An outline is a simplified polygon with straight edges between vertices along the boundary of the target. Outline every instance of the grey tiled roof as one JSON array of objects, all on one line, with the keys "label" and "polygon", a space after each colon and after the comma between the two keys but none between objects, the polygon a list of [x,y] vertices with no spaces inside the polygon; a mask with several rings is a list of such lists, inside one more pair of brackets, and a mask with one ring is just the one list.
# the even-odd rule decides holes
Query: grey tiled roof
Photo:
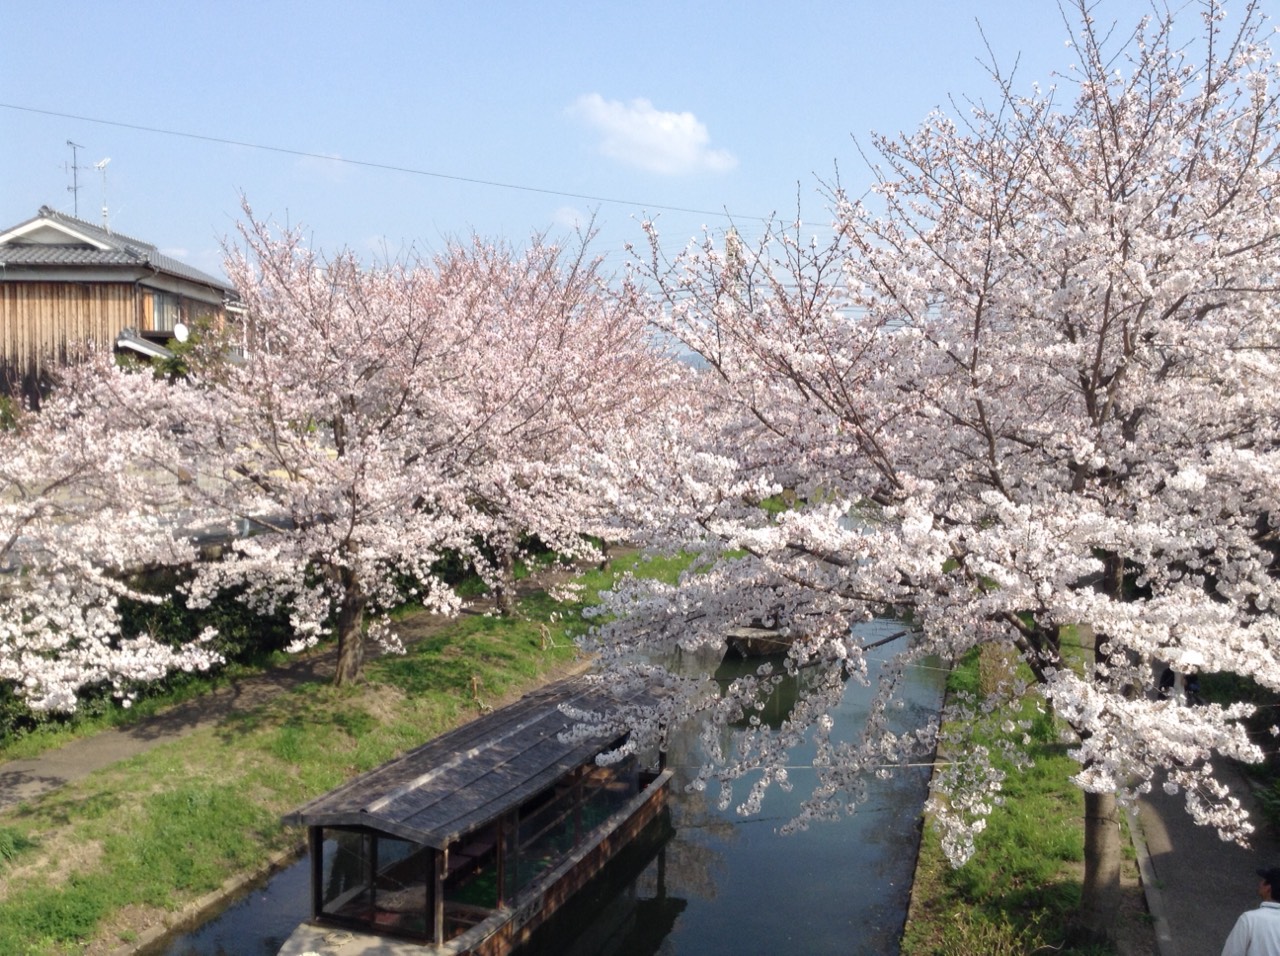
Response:
[{"label": "grey tiled roof", "polygon": [[653,700],[645,690],[616,696],[611,691],[580,676],[557,681],[440,736],[306,804],[284,818],[287,824],[313,826],[365,826],[438,848],[489,823],[555,783],[577,767],[592,762],[596,754],[618,741],[609,734],[568,741],[560,737],[576,723],[559,709],[563,704],[586,712],[615,713],[627,702]]},{"label": "grey tiled roof", "polygon": [[218,289],[226,293],[234,293],[235,289],[224,281],[160,252],[155,245],[104,229],[94,224],[53,210],[46,206],[41,208],[38,215],[14,228],[19,228],[38,221],[60,223],[109,248],[99,249],[86,245],[66,245],[14,242],[0,243],[0,260],[7,265],[125,267],[149,266],[161,272]]},{"label": "grey tiled roof", "polygon": [[0,259],[8,265],[84,265],[88,266],[109,265],[137,265],[145,261],[141,257],[119,250],[100,250],[85,246],[66,246],[43,244],[30,244],[0,243]]}]

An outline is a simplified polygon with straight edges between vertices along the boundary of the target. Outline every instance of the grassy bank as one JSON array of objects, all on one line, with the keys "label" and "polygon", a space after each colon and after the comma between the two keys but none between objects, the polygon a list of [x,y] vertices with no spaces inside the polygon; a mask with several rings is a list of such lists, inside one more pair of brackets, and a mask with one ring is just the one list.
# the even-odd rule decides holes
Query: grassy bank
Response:
[{"label": "grassy bank", "polygon": [[[280,827],[280,816],[301,803],[565,669],[574,660],[573,635],[583,626],[572,611],[537,593],[523,601],[516,619],[471,615],[449,622],[408,617],[402,626],[420,629],[407,655],[371,661],[366,683],[351,689],[313,683],[250,712],[229,714],[216,728],[193,732],[177,744],[160,746],[42,798],[0,814],[0,952],[16,956],[110,952],[188,902],[219,887],[229,876],[261,868],[272,854],[299,843],[302,835]],[[583,603],[589,603],[611,575],[585,574]],[[675,564],[648,563],[645,574],[674,575]]]},{"label": "grassy bank", "polygon": [[[1121,912],[1126,925],[1117,927],[1120,948],[1072,949],[1064,943],[1064,929],[1080,898],[1084,854],[1083,795],[1068,779],[1079,769],[1059,740],[1055,723],[1026,700],[1018,711],[999,713],[975,735],[975,742],[991,744],[1005,717],[1030,722],[1032,770],[1010,773],[1005,780],[1003,804],[996,806],[977,842],[977,853],[963,868],[952,869],[945,858],[936,831],[925,828],[902,948],[903,956],[1016,956],[1036,952],[1081,956],[1105,956],[1119,952],[1154,952],[1154,939],[1137,884],[1136,865],[1126,858],[1125,900]],[[976,655],[960,664],[951,677],[951,689],[982,693],[982,666]],[[1150,949],[1128,949],[1127,943],[1150,936]]]}]

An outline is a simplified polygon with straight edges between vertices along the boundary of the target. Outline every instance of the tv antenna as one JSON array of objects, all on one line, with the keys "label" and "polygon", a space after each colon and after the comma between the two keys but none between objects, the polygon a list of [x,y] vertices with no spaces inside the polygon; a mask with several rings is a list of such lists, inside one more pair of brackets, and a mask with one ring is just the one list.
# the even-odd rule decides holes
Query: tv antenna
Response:
[{"label": "tv antenna", "polygon": [[110,157],[108,157],[94,164],[94,168],[100,171],[102,175],[102,186],[103,200],[102,209],[103,229],[109,233],[108,207],[106,197],[106,167],[110,161]]},{"label": "tv antenna", "polygon": [[78,171],[81,167],[78,166],[77,157],[77,150],[84,147],[68,139],[65,144],[71,148],[73,154],[71,163],[69,168],[72,174],[73,182],[67,189],[73,193],[74,213],[75,217],[78,218],[78,192],[79,188],[78,181]]}]

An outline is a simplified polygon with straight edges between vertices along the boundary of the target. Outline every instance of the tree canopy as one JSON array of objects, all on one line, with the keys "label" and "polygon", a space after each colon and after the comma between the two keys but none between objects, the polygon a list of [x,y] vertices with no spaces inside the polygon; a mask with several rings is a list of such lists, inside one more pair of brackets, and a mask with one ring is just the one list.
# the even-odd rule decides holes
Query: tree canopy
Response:
[{"label": "tree canopy", "polygon": [[[297,230],[279,232],[246,208],[242,248],[229,255],[227,269],[242,298],[243,317],[222,329],[209,329],[183,356],[182,374],[168,377],[119,370],[104,359],[66,372],[66,384],[42,412],[26,416],[0,439],[13,454],[2,465],[10,544],[41,534],[42,551],[26,547],[24,561],[38,563],[5,593],[10,611],[1,673],[39,707],[74,710],[77,689],[104,681],[143,682],[176,667],[210,663],[213,655],[171,636],[174,647],[122,639],[114,603],[121,597],[155,601],[123,584],[130,573],[163,564],[190,566],[181,598],[196,609],[230,591],[261,612],[287,613],[298,650],[336,634],[339,684],[359,679],[368,644],[398,649],[389,611],[408,601],[445,614],[459,609],[456,566],[469,564],[501,597],[510,595],[512,564],[524,541],[535,536],[565,559],[594,555],[607,514],[599,464],[608,432],[629,428],[680,371],[655,347],[640,311],[610,288],[583,240],[575,253],[535,235],[524,249],[479,240],[453,243],[437,256],[366,266],[348,251],[325,257],[306,246]],[[198,544],[219,554],[198,560]]]},{"label": "tree canopy", "polygon": [[175,670],[204,670],[219,662],[205,630],[176,647],[149,634],[122,633],[120,601],[154,602],[159,600],[131,586],[130,572],[153,565],[190,561],[195,553],[190,541],[173,536],[172,521],[177,509],[175,484],[144,473],[138,462],[155,456],[164,439],[137,421],[106,422],[100,411],[114,402],[111,380],[77,376],[38,412],[22,411],[0,430],[0,676],[34,712],[73,710],[83,687],[106,684],[128,705],[136,689]]},{"label": "tree canopy", "polygon": [[[1232,839],[1246,839],[1252,825],[1214,771],[1219,758],[1260,759],[1241,722],[1246,705],[1185,707],[1158,694],[1159,670],[1235,673],[1280,690],[1276,596],[1280,220],[1277,204],[1277,70],[1254,5],[1231,25],[1219,4],[1207,2],[1198,39],[1171,17],[1146,19],[1128,36],[1095,23],[1093,4],[1076,3],[1075,66],[1053,86],[1023,91],[994,68],[995,102],[931,116],[914,134],[877,138],[865,154],[876,185],[859,200],[832,183],[833,239],[820,243],[798,224],[780,227],[750,249],[733,232],[666,261],[655,237],[636,281],[660,289],[651,321],[704,360],[703,404],[684,413],[714,425],[652,443],[636,507],[654,541],[703,555],[675,590],[634,584],[615,593],[596,641],[618,679],[662,680],[689,690],[684,706],[735,718],[749,711],[768,678],[739,681],[724,694],[636,662],[636,651],[723,641],[727,628],[761,622],[796,638],[786,665],[829,675],[780,732],[747,731],[737,757],[704,773],[727,787],[749,780],[746,809],[786,778],[787,751],[808,731],[819,738],[818,782],[804,813],[819,818],[858,804],[862,775],[933,750],[938,727],[902,737],[874,715],[855,743],[833,741],[830,715],[845,678],[864,678],[869,652],[850,622],[886,615],[908,622],[880,682],[881,710],[890,706],[903,669],[934,653],[949,660],[988,643],[1015,649],[1044,704],[1069,728],[1089,821],[1084,926],[1104,931],[1117,862],[1115,805],[1157,785],[1185,795],[1188,812]],[[954,739],[934,782],[946,850],[956,864],[966,859],[1000,785],[985,750]],[[797,503],[779,514],[761,504],[784,492]],[[657,736],[679,709],[642,724]]]}]

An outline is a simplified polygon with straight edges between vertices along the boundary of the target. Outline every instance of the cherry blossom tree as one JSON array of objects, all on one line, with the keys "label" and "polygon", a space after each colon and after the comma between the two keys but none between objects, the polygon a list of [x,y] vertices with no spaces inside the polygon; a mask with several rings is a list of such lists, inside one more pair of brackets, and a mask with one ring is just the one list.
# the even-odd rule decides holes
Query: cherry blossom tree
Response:
[{"label": "cherry blossom tree", "polygon": [[[1012,648],[1045,706],[1068,728],[1085,798],[1086,858],[1081,930],[1106,935],[1118,872],[1118,807],[1157,785],[1184,795],[1189,814],[1231,839],[1246,840],[1252,825],[1216,772],[1221,759],[1260,760],[1241,723],[1247,705],[1187,707],[1156,692],[1156,668],[1237,674],[1280,690],[1275,566],[1278,502],[1280,209],[1277,204],[1277,70],[1253,4],[1231,25],[1216,0],[1202,4],[1203,30],[1193,37],[1170,17],[1146,20],[1124,37],[1093,22],[1093,5],[1078,2],[1073,66],[1055,87],[1021,92],[997,69],[995,103],[932,116],[915,134],[874,140],[874,190],[858,201],[831,187],[836,227],[830,244],[809,239],[801,226],[776,230],[750,250],[732,233],[665,262],[654,238],[642,277],[660,290],[652,321],[706,361],[700,400],[673,411],[636,454],[631,509],[656,542],[694,550],[701,558],[675,589],[627,583],[605,605],[616,617],[594,635],[613,679],[668,683],[686,690],[634,722],[639,746],[694,708],[725,724],[748,712],[774,678],[766,672],[719,692],[671,676],[636,652],[722,642],[729,626],[763,623],[796,638],[786,665],[823,674],[780,732],[757,726],[741,734],[736,755],[702,771],[733,802],[733,784],[748,780],[748,811],[774,785],[789,786],[787,750],[808,730],[818,738],[817,783],[798,825],[857,806],[866,774],[934,750],[941,725],[895,734],[886,718],[904,670],[928,654],[953,659],[984,644]],[[949,740],[935,776],[935,814],[954,864],[969,858],[1004,773],[962,735]],[[864,678],[872,648],[888,655],[872,717],[854,742],[833,739],[831,713],[846,678]],[[893,637],[864,638],[857,622],[888,615],[910,622]],[[761,506],[784,491],[796,504],[780,513]],[[952,703],[961,729],[974,712]]]},{"label": "cherry blossom tree", "polygon": [[440,256],[365,267],[348,251],[326,259],[306,247],[297,231],[278,233],[246,209],[242,249],[228,259],[228,275],[241,294],[246,318],[223,335],[209,335],[187,355],[188,374],[142,408],[122,394],[121,417],[153,420],[153,432],[168,437],[139,467],[180,479],[184,530],[226,536],[223,557],[197,564],[185,598],[197,608],[231,587],[259,610],[289,612],[298,650],[333,632],[338,639],[337,683],[359,679],[369,642],[398,649],[388,611],[409,599],[441,614],[457,611],[461,600],[439,570],[445,556],[464,555],[501,594],[509,595],[511,564],[522,536],[535,535],[567,557],[595,553],[585,534],[603,530],[599,431],[626,426],[659,389],[654,374],[636,388],[637,374],[666,367],[649,345],[644,315],[605,287],[594,260],[571,256],[536,237],[524,252],[481,242],[451,244]]},{"label": "cherry blossom tree", "polygon": [[106,393],[150,384],[119,373],[107,365],[88,375],[86,369],[68,370],[62,384],[38,411],[23,411],[0,434],[0,607],[0,676],[34,712],[75,711],[81,690],[107,684],[127,707],[137,686],[160,679],[175,670],[204,670],[219,660],[208,644],[211,633],[192,634],[175,645],[146,634],[122,635],[119,601],[159,602],[129,585],[130,578],[149,567],[192,560],[191,545],[172,534],[170,503],[176,489],[137,469],[136,460],[154,455],[157,436],[137,420],[111,420],[103,411],[116,403]]},{"label": "cherry blossom tree", "polygon": [[599,559],[598,541],[615,528],[599,466],[608,434],[629,434],[662,399],[669,385],[681,377],[681,369],[658,349],[634,300],[610,288],[600,270],[601,261],[587,257],[588,233],[571,250],[535,235],[523,251],[473,238],[469,244],[453,243],[433,264],[452,307],[466,318],[468,360],[453,391],[463,425],[452,439],[451,466],[464,486],[479,546],[467,550],[477,572],[491,585],[503,614],[514,610],[514,564],[523,541],[534,536],[564,559]]},{"label": "cherry blossom tree", "polygon": [[[444,553],[469,541],[458,484],[443,465],[443,450],[460,411],[450,400],[450,384],[463,375],[468,328],[458,321],[432,270],[408,262],[365,269],[349,251],[326,259],[306,247],[297,232],[276,233],[246,210],[242,250],[228,256],[228,276],[241,294],[246,318],[223,337],[211,336],[190,353],[188,377],[171,384],[162,410],[174,447],[148,467],[192,473],[184,486],[191,525],[225,534],[228,542],[221,560],[200,562],[188,587],[188,601],[197,608],[226,588],[239,587],[250,605],[268,612],[287,608],[300,650],[333,631],[338,639],[337,684],[359,679],[369,641],[398,648],[386,612],[409,597],[441,613],[456,610],[459,598],[434,570]],[[238,344],[241,355],[228,358],[227,344]]]}]

